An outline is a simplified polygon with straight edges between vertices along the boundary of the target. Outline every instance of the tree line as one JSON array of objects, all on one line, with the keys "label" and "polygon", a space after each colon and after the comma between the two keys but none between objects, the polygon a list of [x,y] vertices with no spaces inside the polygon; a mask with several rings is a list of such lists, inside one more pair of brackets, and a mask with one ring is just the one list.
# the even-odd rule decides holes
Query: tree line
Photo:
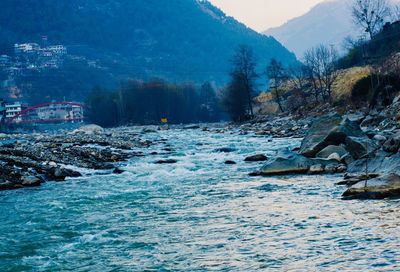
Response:
[{"label": "tree line", "polygon": [[[298,63],[289,67],[285,67],[279,60],[272,59],[263,72],[259,74],[256,70],[257,64],[253,52],[249,46],[241,46],[232,59],[232,69],[230,82],[223,92],[222,103],[225,109],[235,121],[239,121],[250,119],[254,116],[254,112],[252,104],[254,97],[257,93],[258,82],[259,78],[264,77],[266,84],[281,112],[287,111],[288,107],[293,108],[313,102],[330,102],[332,95],[332,86],[338,75],[338,71],[336,67],[338,59],[338,52],[333,48],[322,45],[320,45],[307,51],[303,63]],[[284,105],[288,89],[297,97],[290,105]],[[312,98],[307,90],[312,90]]]},{"label": "tree line", "polygon": [[146,82],[134,81],[125,82],[117,91],[111,92],[107,90],[96,87],[88,97],[86,102],[88,118],[93,122],[99,125],[107,127],[129,124],[160,124],[162,119],[171,123],[215,122],[220,120],[221,116],[221,112],[215,89],[210,83],[206,83],[197,88],[192,84],[172,84],[162,80],[157,79]]}]

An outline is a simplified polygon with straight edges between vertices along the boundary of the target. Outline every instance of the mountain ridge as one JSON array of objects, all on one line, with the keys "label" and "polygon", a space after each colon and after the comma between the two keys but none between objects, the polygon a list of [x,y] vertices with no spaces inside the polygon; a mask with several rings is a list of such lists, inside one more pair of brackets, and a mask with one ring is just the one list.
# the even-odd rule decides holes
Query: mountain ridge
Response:
[{"label": "mountain ridge", "polygon": [[[96,62],[104,69],[102,78],[112,78],[113,84],[106,84],[108,88],[117,85],[119,81],[131,77],[145,80],[156,77],[174,81],[189,81],[198,82],[211,81],[224,84],[229,73],[229,60],[238,44],[248,44],[253,48],[262,68],[274,57],[287,64],[296,62],[295,56],[285,48],[274,38],[261,35],[243,24],[228,16],[207,1],[193,0],[171,0],[167,1],[151,0],[79,0],[72,1],[62,0],[2,0],[2,7],[0,11],[0,53],[12,54],[12,44],[30,42],[41,43],[43,35],[48,37],[50,43],[66,45],[70,54],[84,57]],[[92,85],[99,83],[94,80]]]},{"label": "mountain ridge", "polygon": [[290,50],[295,53],[297,57],[301,58],[306,50],[319,44],[334,45],[337,49],[341,50],[344,39],[348,36],[353,36],[358,34],[357,28],[355,27],[351,17],[351,3],[347,0],[327,0],[316,5],[303,15],[292,19],[278,27],[270,28],[262,33],[273,36]]}]

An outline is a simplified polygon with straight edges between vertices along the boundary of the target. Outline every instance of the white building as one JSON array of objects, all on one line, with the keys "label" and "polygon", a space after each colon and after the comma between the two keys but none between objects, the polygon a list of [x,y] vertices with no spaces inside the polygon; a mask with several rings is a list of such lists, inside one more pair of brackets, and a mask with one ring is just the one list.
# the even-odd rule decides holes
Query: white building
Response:
[{"label": "white building", "polygon": [[10,57],[6,55],[0,55],[0,67],[4,67],[2,68],[9,66],[11,63],[11,57]]},{"label": "white building", "polygon": [[67,48],[65,46],[61,45],[53,45],[55,46],[51,46],[44,48],[44,49],[52,52],[57,55],[66,55],[67,53]]},{"label": "white building", "polygon": [[[5,115],[6,119],[11,119],[13,118],[23,111],[24,108],[26,108],[22,103],[18,102],[13,102],[15,103],[9,103],[5,105]],[[22,121],[22,119],[20,115],[19,117],[17,117],[15,121]]]},{"label": "white building", "polygon": [[18,55],[22,53],[30,53],[38,51],[40,48],[40,46],[38,44],[34,43],[25,43],[23,44],[15,44],[14,46],[14,50],[17,55]]}]

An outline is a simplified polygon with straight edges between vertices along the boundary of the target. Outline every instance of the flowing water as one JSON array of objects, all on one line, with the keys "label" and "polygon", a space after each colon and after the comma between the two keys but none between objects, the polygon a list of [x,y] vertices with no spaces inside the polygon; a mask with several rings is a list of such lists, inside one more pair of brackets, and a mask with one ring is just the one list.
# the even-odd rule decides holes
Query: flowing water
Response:
[{"label": "flowing water", "polygon": [[[299,146],[299,139],[279,139],[269,142],[266,138],[249,135],[229,134],[217,134],[199,131],[170,130],[144,135],[147,139],[160,141],[146,152],[159,151],[166,147],[173,150],[170,154],[162,153],[132,159],[122,175],[95,175],[60,183],[49,182],[38,188],[0,192],[0,271],[240,271],[400,271],[400,202],[396,200],[376,201],[341,201],[340,196],[344,189],[333,184],[340,180],[339,176],[305,176],[266,178],[248,176],[249,172],[258,169],[261,163],[243,163],[244,156],[262,152],[272,157],[279,148]],[[177,159],[179,163],[170,165],[156,165],[155,161],[167,158]],[[216,152],[220,147],[231,147],[235,149],[232,153]],[[224,165],[225,160],[235,160],[238,165]]]}]

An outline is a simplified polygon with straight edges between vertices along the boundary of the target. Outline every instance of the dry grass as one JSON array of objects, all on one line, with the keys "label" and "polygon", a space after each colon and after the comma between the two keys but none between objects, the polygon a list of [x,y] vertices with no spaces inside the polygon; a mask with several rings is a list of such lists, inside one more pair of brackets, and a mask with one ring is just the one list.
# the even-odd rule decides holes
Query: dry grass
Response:
[{"label": "dry grass", "polygon": [[255,101],[259,103],[263,103],[273,100],[273,98],[274,98],[272,93],[270,92],[264,92],[262,93],[258,96],[255,98]]},{"label": "dry grass", "polygon": [[366,77],[370,75],[371,71],[371,67],[355,67],[344,70],[342,70],[338,78],[334,84],[332,94],[335,101],[343,100],[347,100],[351,98],[351,93],[354,86],[359,80]]}]

